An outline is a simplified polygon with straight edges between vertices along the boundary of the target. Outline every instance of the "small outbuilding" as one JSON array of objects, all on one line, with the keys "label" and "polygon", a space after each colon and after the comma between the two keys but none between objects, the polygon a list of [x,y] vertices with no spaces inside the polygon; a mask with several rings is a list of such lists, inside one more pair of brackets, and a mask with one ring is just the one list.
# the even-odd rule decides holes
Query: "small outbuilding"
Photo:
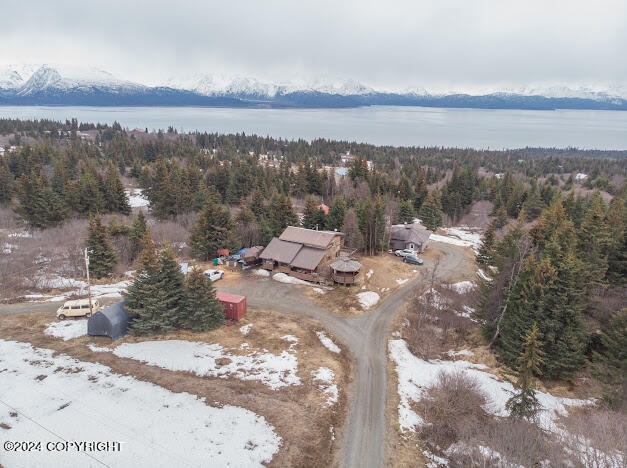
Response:
[{"label": "small outbuilding", "polygon": [[129,324],[129,316],[126,310],[124,309],[125,301],[120,301],[96,313],[89,318],[88,323],[88,335],[93,336],[108,336],[114,341],[124,336],[127,332]]},{"label": "small outbuilding", "polygon": [[342,257],[329,265],[332,270],[332,278],[334,282],[347,285],[358,284],[362,282],[362,277],[360,276],[361,264],[357,261],[346,257]]},{"label": "small outbuilding", "polygon": [[247,308],[246,297],[244,296],[233,294],[217,291],[216,294],[216,299],[223,305],[226,319],[238,321],[241,318],[246,314]]},{"label": "small outbuilding", "polygon": [[255,265],[261,262],[260,256],[264,249],[264,247],[260,246],[253,246],[245,251],[241,257],[248,265]]},{"label": "small outbuilding", "polygon": [[423,224],[416,223],[411,224],[393,225],[390,229],[390,248],[394,250],[399,249],[411,249],[421,253],[427,248],[432,231],[428,230]]}]

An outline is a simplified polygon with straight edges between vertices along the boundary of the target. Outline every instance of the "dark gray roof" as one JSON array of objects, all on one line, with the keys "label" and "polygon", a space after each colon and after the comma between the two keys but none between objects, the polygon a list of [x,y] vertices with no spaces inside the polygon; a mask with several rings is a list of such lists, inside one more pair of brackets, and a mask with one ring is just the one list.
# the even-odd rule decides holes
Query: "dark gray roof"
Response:
[{"label": "dark gray roof", "polygon": [[335,236],[339,235],[343,236],[343,233],[331,231],[321,231],[290,226],[289,226],[282,233],[279,238],[284,241],[299,243],[314,247],[325,249],[327,248]]},{"label": "dark gray roof", "polygon": [[129,324],[129,316],[124,307],[126,301],[120,301],[94,314],[88,321],[88,335],[93,336],[108,336],[115,340],[125,335]]},{"label": "dark gray roof", "polygon": [[300,244],[284,241],[274,237],[259,257],[265,260],[272,260],[287,264],[291,263],[294,258],[303,246]]},{"label": "dark gray roof", "polygon": [[417,223],[412,224],[392,225],[390,231],[392,240],[397,240],[407,242],[413,242],[419,244],[424,244],[429,238],[433,231],[431,231],[421,224]]},{"label": "dark gray roof", "polygon": [[361,264],[355,260],[350,259],[346,258],[341,258],[330,264],[330,266],[333,270],[343,272],[347,272],[351,273],[354,272],[358,272],[361,268]]},{"label": "dark gray roof", "polygon": [[322,249],[315,248],[304,246],[300,250],[295,257],[291,262],[291,266],[296,268],[300,268],[310,270],[315,270],[324,257],[326,251]]}]

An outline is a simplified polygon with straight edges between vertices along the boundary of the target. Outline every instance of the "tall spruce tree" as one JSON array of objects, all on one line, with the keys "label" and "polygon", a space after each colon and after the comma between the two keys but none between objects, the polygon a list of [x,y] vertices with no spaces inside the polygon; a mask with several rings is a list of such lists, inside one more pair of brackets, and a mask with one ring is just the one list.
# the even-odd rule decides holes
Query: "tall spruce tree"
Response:
[{"label": "tall spruce tree", "polygon": [[125,306],[131,316],[132,320],[130,330],[137,335],[146,335],[163,332],[163,311],[156,292],[161,286],[157,280],[160,266],[156,246],[148,230],[142,240],[143,248],[137,260],[134,280],[123,295],[126,302]]},{"label": "tall spruce tree", "polygon": [[10,202],[12,197],[13,177],[6,162],[4,158],[0,158],[0,204],[4,204]]},{"label": "tall spruce tree", "polygon": [[514,384],[515,391],[512,396],[506,403],[506,408],[509,410],[512,417],[519,417],[533,419],[537,412],[541,407],[535,393],[533,377],[542,375],[541,367],[544,363],[544,353],[541,348],[541,344],[537,324],[534,322],[524,337],[523,349],[518,359],[516,370],[516,381]]},{"label": "tall spruce tree", "polygon": [[111,274],[117,261],[116,256],[107,230],[102,224],[101,216],[97,215],[89,219],[88,234],[86,246],[88,251],[89,259],[89,264],[90,274],[95,278],[102,278]]},{"label": "tall spruce tree", "polygon": [[538,250],[537,258],[530,255],[507,296],[507,307],[501,322],[501,343],[499,351],[503,358],[510,366],[514,365],[523,347],[523,339],[529,323],[536,322],[543,342],[542,348],[547,358],[542,367],[543,374],[549,378],[567,378],[580,368],[585,359],[584,352],[588,341],[588,337],[582,315],[586,302],[585,266],[579,257],[576,248],[576,234],[572,223],[566,216],[559,200],[541,214],[531,233]]},{"label": "tall spruce tree", "polygon": [[358,209],[359,226],[363,239],[365,252],[369,255],[374,255],[379,251],[384,250],[385,230],[385,204],[382,197],[378,194],[373,201],[369,199],[363,201],[359,204]]},{"label": "tall spruce tree", "polygon": [[138,259],[134,282],[129,287],[124,295],[126,302],[126,308],[130,311],[133,318],[130,330],[137,335],[147,335],[168,333],[182,324],[185,312],[185,299],[183,275],[175,258],[171,248],[167,247],[158,254],[156,246],[147,232],[142,242],[144,247]]},{"label": "tall spruce tree", "polygon": [[331,230],[341,230],[344,221],[344,217],[346,213],[347,209],[347,205],[345,200],[343,196],[337,196],[333,201],[330,207],[328,216],[327,217],[327,228]]},{"label": "tall spruce tree", "polygon": [[611,230],[611,241],[608,251],[608,263],[607,278],[611,283],[618,284],[624,284],[627,278],[627,204],[625,200],[625,195],[622,193],[613,198],[609,206],[607,216],[607,222]]},{"label": "tall spruce tree", "polygon": [[105,210],[108,212],[118,212],[124,214],[129,214],[131,210],[125,193],[123,184],[120,180],[118,170],[111,159],[107,166],[103,184],[104,188]]},{"label": "tall spruce tree", "polygon": [[402,223],[411,223],[414,218],[413,203],[409,200],[405,200],[400,203],[399,212],[399,221]]},{"label": "tall spruce tree", "polygon": [[601,334],[601,348],[593,353],[593,375],[603,383],[603,399],[608,406],[614,409],[620,409],[627,401],[627,307],[615,314],[609,325]]},{"label": "tall spruce tree", "polygon": [[241,241],[243,247],[251,247],[259,244],[260,240],[258,225],[255,219],[255,215],[247,205],[245,200],[243,197],[240,201],[239,210],[240,210],[235,219],[236,230]]},{"label": "tall spruce tree", "polygon": [[294,210],[290,199],[287,195],[275,194],[272,198],[268,211],[269,225],[271,229],[273,236],[278,236],[289,226],[298,226],[298,218]]},{"label": "tall spruce tree", "polygon": [[477,262],[486,267],[492,264],[494,255],[495,241],[496,241],[494,223],[491,221],[484,233],[481,246],[477,255]]},{"label": "tall spruce tree", "polygon": [[442,214],[439,193],[437,189],[435,189],[429,193],[421,206],[419,214],[423,225],[434,232],[438,227],[442,225]]},{"label": "tall spruce tree", "polygon": [[102,213],[107,212],[105,199],[102,188],[102,180],[94,167],[90,165],[84,170],[75,187],[70,193],[73,196],[68,201],[72,208],[82,214],[89,214],[94,215],[98,213]]},{"label": "tall spruce tree", "polygon": [[19,204],[15,209],[16,213],[22,217],[28,224],[31,228],[42,229],[59,225],[66,218],[66,208],[62,199],[48,186],[45,178],[42,173],[32,172],[30,176],[22,175],[19,182],[18,189]]},{"label": "tall spruce tree", "polygon": [[594,191],[590,198],[588,206],[578,231],[579,248],[582,258],[586,263],[586,268],[584,273],[587,279],[588,288],[604,285],[608,265],[608,255],[612,242],[612,232],[610,227],[607,222],[606,213],[606,207],[599,191]]},{"label": "tall spruce tree", "polygon": [[346,211],[342,227],[342,231],[345,235],[344,241],[344,245],[348,248],[360,250],[364,248],[364,240],[359,227],[359,219],[354,209],[351,208]]},{"label": "tall spruce tree", "polygon": [[159,257],[159,265],[158,282],[161,286],[158,291],[158,297],[161,304],[165,326],[164,327],[165,332],[184,326],[184,322],[186,303],[184,284],[184,277],[173,250],[171,246],[169,244],[161,250]]},{"label": "tall spruce tree", "polygon": [[237,247],[234,227],[229,210],[225,207],[217,204],[211,196],[198,216],[196,224],[191,230],[189,243],[193,255],[202,260],[208,260],[215,257],[218,249]]},{"label": "tall spruce tree", "polygon": [[303,212],[302,227],[309,229],[316,229],[318,226],[318,204],[315,198],[311,195],[306,198]]},{"label": "tall spruce tree", "polygon": [[186,298],[185,313],[183,317],[183,324],[185,328],[195,331],[205,331],[214,329],[222,325],[225,321],[224,309],[222,305],[215,297],[215,291],[211,281],[207,278],[197,269],[193,269],[188,273],[185,283],[185,292]]},{"label": "tall spruce tree", "polygon": [[140,210],[137,215],[133,217],[132,225],[129,232],[129,236],[131,243],[131,256],[134,260],[143,248],[142,243],[148,229],[146,221],[144,214],[142,210]]}]

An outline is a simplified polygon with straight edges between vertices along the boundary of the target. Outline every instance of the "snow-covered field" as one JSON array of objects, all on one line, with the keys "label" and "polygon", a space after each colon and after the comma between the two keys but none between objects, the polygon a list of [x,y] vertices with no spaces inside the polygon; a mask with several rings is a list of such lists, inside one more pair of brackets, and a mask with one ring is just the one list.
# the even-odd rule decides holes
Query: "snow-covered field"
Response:
[{"label": "snow-covered field", "polygon": [[[441,361],[437,360],[425,361],[411,354],[404,340],[389,340],[389,346],[390,358],[394,361],[399,381],[398,392],[400,397],[399,412],[399,424],[403,431],[413,431],[424,423],[421,417],[411,409],[411,403],[419,401],[423,398],[426,390],[435,383],[438,375],[441,371],[450,372],[461,370],[471,377],[477,380],[480,388],[486,397],[485,411],[498,416],[508,416],[505,404],[510,397],[514,387],[508,382],[498,381],[494,375],[484,370],[485,366],[471,363],[463,360],[451,361]],[[555,422],[558,416],[567,414],[566,406],[578,406],[592,404],[593,400],[581,400],[555,397],[549,393],[537,392],[537,397],[543,409],[538,413],[538,422],[543,429],[553,431],[557,430]]]},{"label": "snow-covered field", "polygon": [[[158,386],[114,373],[106,366],[77,360],[65,355],[54,355],[52,350],[34,348],[29,344],[0,340],[0,421],[4,440],[41,442],[41,450],[21,451],[2,451],[1,461],[4,466],[149,466],[153,467],[188,466],[261,466],[270,461],[283,441],[263,417],[242,408],[228,405],[219,408],[207,406],[202,399],[187,393],[175,393]],[[119,443],[119,450],[79,451],[71,442],[104,442]],[[58,450],[46,450],[49,443]]]},{"label": "snow-covered field", "polygon": [[301,381],[297,374],[298,361],[295,353],[286,350],[277,355],[266,351],[262,352],[255,351],[247,355],[242,355],[233,353],[218,344],[213,344],[175,340],[164,340],[162,341],[148,341],[137,343],[125,343],[115,348],[113,352],[116,356],[134,359],[155,366],[174,371],[184,371],[191,372],[199,376],[208,376],[224,378],[233,377],[242,380],[257,380],[274,390],[291,385],[300,385]]}]

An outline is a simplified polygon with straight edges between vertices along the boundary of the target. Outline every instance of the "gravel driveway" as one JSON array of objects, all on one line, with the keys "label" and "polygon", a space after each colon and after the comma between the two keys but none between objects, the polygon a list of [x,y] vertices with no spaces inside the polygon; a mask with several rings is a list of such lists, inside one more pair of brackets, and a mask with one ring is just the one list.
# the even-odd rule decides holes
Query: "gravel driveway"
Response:
[{"label": "gravel driveway", "polygon": [[[296,288],[310,287],[285,284],[267,278],[244,275],[238,285],[225,288],[217,288],[223,291],[245,295],[250,306],[274,310],[298,316],[304,316],[317,320],[339,340],[353,354],[355,361],[354,398],[349,404],[349,411],[344,430],[344,445],[339,455],[344,467],[382,467],[383,463],[386,420],[385,415],[387,355],[387,344],[390,324],[397,313],[416,291],[421,279],[414,279],[383,300],[377,307],[358,317],[340,317],[329,312],[300,294]],[[442,253],[438,270],[438,279],[445,280],[459,268],[464,256],[464,248],[433,242],[429,248]],[[0,314],[10,314],[36,312],[55,312],[61,302],[0,304]],[[425,262],[424,268],[430,268],[429,263]]]}]

